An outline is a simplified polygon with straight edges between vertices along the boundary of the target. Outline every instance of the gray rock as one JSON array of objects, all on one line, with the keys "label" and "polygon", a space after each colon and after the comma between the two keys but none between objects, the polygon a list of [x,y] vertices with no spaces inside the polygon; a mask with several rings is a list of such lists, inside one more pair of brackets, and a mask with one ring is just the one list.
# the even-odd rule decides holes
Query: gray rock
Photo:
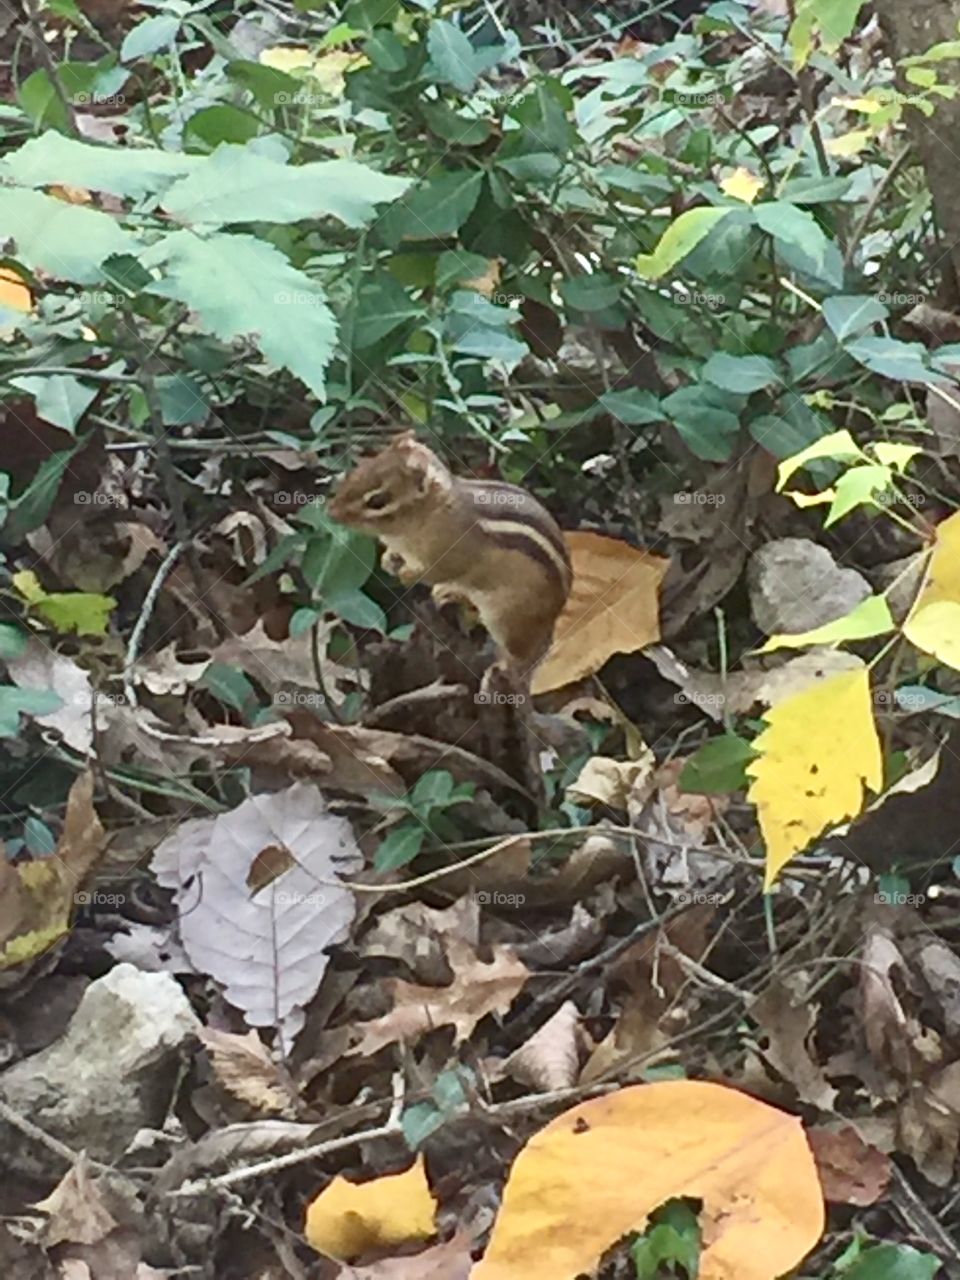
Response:
[{"label": "gray rock", "polygon": [[785,633],[790,634],[808,631],[844,616],[872,593],[871,586],[858,571],[839,567],[827,549],[808,539],[784,538],[767,543],[752,556],[747,576],[753,620],[766,635]]},{"label": "gray rock", "polygon": [[[201,1026],[180,985],[167,973],[145,973],[128,964],[120,964],[88,987],[63,1036],[46,1049],[18,1063],[0,1075],[0,1099],[17,1114],[75,1150],[85,1149],[92,1158],[111,1163],[120,1157],[139,1129],[162,1124],[176,1075],[174,1068],[180,1049]],[[62,1159],[0,1117],[0,1145],[7,1164],[29,1173],[64,1172]]]}]

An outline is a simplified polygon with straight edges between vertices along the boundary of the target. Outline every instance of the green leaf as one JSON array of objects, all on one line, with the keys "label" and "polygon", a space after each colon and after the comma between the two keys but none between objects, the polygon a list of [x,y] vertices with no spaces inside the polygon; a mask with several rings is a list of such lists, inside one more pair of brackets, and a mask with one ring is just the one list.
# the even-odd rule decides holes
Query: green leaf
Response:
[{"label": "green leaf", "polygon": [[746,772],[746,766],[757,754],[748,741],[733,734],[726,734],[721,737],[707,741],[686,761],[679,778],[680,791],[705,794],[726,794],[745,788],[749,781]]},{"label": "green leaf", "polygon": [[448,84],[465,93],[472,89],[477,79],[474,49],[465,34],[453,24],[443,19],[430,23],[427,36],[427,45],[430,61],[427,71],[437,83]]},{"label": "green leaf", "polygon": [[883,1244],[866,1250],[852,1266],[843,1272],[842,1280],[933,1280],[940,1268],[940,1261],[935,1255],[921,1252],[908,1245]]},{"label": "green leaf", "polygon": [[459,146],[472,147],[484,144],[491,137],[493,130],[491,122],[484,119],[472,119],[456,111],[445,102],[420,101],[417,105],[429,129],[443,140]]},{"label": "green leaf", "polygon": [[188,374],[160,375],[154,380],[160,404],[162,422],[164,426],[172,426],[192,424],[204,421],[212,411],[201,384]]},{"label": "green leaf", "polygon": [[731,214],[732,208],[701,207],[689,210],[679,215],[671,224],[661,238],[652,254],[638,256],[635,263],[639,272],[645,279],[658,279],[671,270],[699,244],[703,241],[720,222]]},{"label": "green leaf", "polygon": [[697,1215],[682,1200],[670,1200],[654,1215],[646,1232],[633,1245],[632,1254],[637,1280],[655,1280],[679,1265],[692,1280],[698,1275],[701,1244],[701,1234]]},{"label": "green leaf", "polygon": [[751,437],[775,458],[779,460],[791,457],[814,443],[828,432],[828,425],[808,408],[804,401],[795,397],[788,400],[788,404],[781,414],[764,414],[749,421],[748,427]]},{"label": "green leaf", "polygon": [[223,145],[190,174],[173,185],[162,198],[163,207],[184,224],[216,224],[264,221],[286,224],[327,214],[354,228],[364,226],[376,217],[378,204],[394,201],[408,189],[412,180],[383,174],[355,161],[341,159],[297,165],[283,164],[248,147]]},{"label": "green leaf", "polygon": [[360,589],[369,578],[376,560],[376,545],[373,539],[353,532],[339,525],[332,525],[308,540],[303,557],[302,570],[315,595],[328,607],[331,600],[342,600]]},{"label": "green leaf", "polygon": [[38,416],[47,422],[73,434],[75,427],[98,394],[98,388],[91,388],[70,375],[55,375],[50,377],[36,376],[25,376],[10,379],[11,384],[25,391],[34,398]]},{"label": "green leaf", "polygon": [[205,669],[198,682],[198,686],[206,689],[224,705],[240,713],[244,713],[256,705],[256,691],[247,676],[240,670],[222,662],[213,661]]},{"label": "green leaf", "polygon": [[184,128],[184,139],[196,138],[212,151],[222,144],[244,145],[260,134],[261,126],[252,115],[229,103],[223,103],[204,108],[196,112],[188,119]]},{"label": "green leaf", "polygon": [[390,831],[377,848],[374,858],[374,868],[379,871],[390,871],[407,865],[417,857],[428,834],[420,823],[415,824],[401,823]]},{"label": "green leaf", "polygon": [[595,274],[579,276],[563,281],[560,286],[560,294],[567,305],[581,311],[599,311],[616,304],[621,298],[621,283],[604,272]]},{"label": "green leaf", "polygon": [[49,132],[41,137],[32,139],[10,154],[3,163],[2,170],[21,186],[38,187],[61,183],[95,191],[106,191],[118,196],[138,199],[157,193],[204,161],[200,158],[150,147],[120,148],[84,142]]},{"label": "green leaf", "polygon": [[761,356],[734,356],[723,353],[716,353],[706,363],[702,372],[703,379],[724,390],[740,394],[748,395],[782,381],[781,375],[773,361]]},{"label": "green leaf", "polygon": [[48,593],[42,587],[33,571],[25,570],[15,574],[12,581],[15,588],[29,605],[59,633],[64,634],[75,632],[79,635],[105,636],[110,614],[118,602],[112,597],[93,593],[79,592],[64,592]]},{"label": "green leaf", "polygon": [[724,461],[730,457],[740,427],[739,412],[733,408],[730,395],[707,384],[696,384],[681,389],[662,399],[661,406],[664,418],[674,424],[687,445],[698,457],[712,461]]},{"label": "green leaf", "polygon": [[824,523],[827,528],[858,506],[864,505],[872,508],[880,505],[875,501],[879,496],[889,490],[892,478],[891,468],[879,465],[867,465],[852,468],[843,474],[835,483],[836,495]]},{"label": "green leaf", "polygon": [[806,632],[772,635],[758,652],[765,653],[784,648],[800,648],[812,645],[825,645],[856,641],[890,633],[895,625],[885,596],[871,596],[864,600],[846,615]]},{"label": "green leaf", "polygon": [[7,623],[0,623],[0,659],[5,660],[14,659],[22,655],[28,644],[28,636],[26,632],[14,625]]},{"label": "green leaf", "polygon": [[873,296],[840,295],[826,299],[822,306],[825,321],[836,337],[840,341],[860,333],[874,324],[889,318],[889,309]]},{"label": "green leaf", "polygon": [[390,243],[396,244],[403,240],[443,239],[456,233],[473,211],[479,198],[484,175],[476,170],[460,169],[440,172],[419,185],[409,194],[386,210],[377,226]]},{"label": "green leaf", "polygon": [[920,343],[907,343],[892,338],[871,336],[858,339],[845,345],[845,350],[855,359],[873,372],[895,381],[925,383],[940,383],[944,380],[928,368],[926,348]]},{"label": "green leaf", "polygon": [[433,807],[444,807],[449,803],[454,787],[454,778],[447,770],[438,769],[429,771],[421,776],[410,795],[411,805],[416,809],[428,813]]},{"label": "green leaf", "polygon": [[54,691],[14,686],[0,686],[0,737],[17,737],[20,732],[19,715],[24,714],[38,716],[47,715],[63,707],[63,701]]},{"label": "green leaf", "polygon": [[37,128],[53,130],[69,128],[69,116],[59,96],[47,71],[41,68],[32,73],[22,82],[17,93],[17,99],[24,112],[33,122]]},{"label": "green leaf", "polygon": [[752,210],[757,226],[778,242],[795,245],[811,258],[819,269],[825,264],[828,240],[816,219],[808,212],[785,201],[758,203]]},{"label": "green leaf", "polygon": [[825,177],[818,174],[790,179],[780,190],[780,198],[796,205],[826,203],[842,200],[850,190],[852,185],[852,177]]},{"label": "green leaf", "polygon": [[387,629],[387,617],[382,607],[361,589],[328,597],[326,603],[343,621],[355,626],[376,631],[385,636]]},{"label": "green leaf", "polygon": [[321,400],[325,400],[324,368],[333,354],[336,331],[335,320],[315,280],[292,267],[284,255],[267,242],[250,236],[219,233],[201,238],[188,231],[177,231],[160,239],[140,256],[145,267],[161,267],[165,276],[148,290],[160,296],[175,298],[196,312],[203,326],[228,344],[239,338],[253,338],[267,359],[297,375]]},{"label": "green leaf", "polygon": [[489,259],[483,255],[465,251],[445,251],[439,255],[436,265],[436,284],[439,290],[445,290],[456,284],[482,277],[490,270],[491,264]]},{"label": "green leaf", "polygon": [[9,502],[5,521],[2,529],[3,541],[9,545],[16,545],[28,533],[43,523],[53,505],[65,471],[76,451],[76,447],[70,450],[53,454],[42,463],[27,487],[17,498]]},{"label": "green leaf", "polygon": [[233,81],[252,93],[258,105],[267,109],[275,109],[278,105],[293,101],[295,94],[302,89],[302,82],[290,75],[277,69],[247,60],[239,59],[228,63],[225,68],[227,76]]},{"label": "green leaf", "polygon": [[181,26],[181,19],[176,16],[161,14],[144,19],[129,31],[125,37],[121,46],[120,55],[122,61],[127,62],[143,57],[148,57],[162,49],[171,47]]},{"label": "green leaf", "polygon": [[896,689],[895,696],[898,708],[911,714],[928,713],[940,714],[954,719],[960,719],[960,696],[947,694],[919,685],[906,685]]},{"label": "green leaf", "polygon": [[363,284],[358,292],[355,309],[352,316],[352,343],[356,348],[363,349],[372,346],[397,328],[421,319],[425,314],[423,306],[414,300],[408,292],[390,272],[380,271],[367,283]]},{"label": "green leaf", "polygon": [[637,388],[606,393],[598,399],[603,408],[621,422],[630,425],[644,425],[664,421],[666,415],[662,409],[658,398],[651,392]]},{"label": "green leaf", "polygon": [[54,853],[58,842],[48,825],[32,814],[24,823],[23,829],[25,842],[27,849],[33,857],[47,857]]},{"label": "green leaf", "polygon": [[115,218],[105,213],[66,202],[36,191],[0,187],[0,227],[14,236],[16,258],[34,271],[42,271],[56,279],[64,279],[83,284],[97,283],[102,277],[101,265],[109,256],[135,252],[138,243],[132,234],[123,229]]}]

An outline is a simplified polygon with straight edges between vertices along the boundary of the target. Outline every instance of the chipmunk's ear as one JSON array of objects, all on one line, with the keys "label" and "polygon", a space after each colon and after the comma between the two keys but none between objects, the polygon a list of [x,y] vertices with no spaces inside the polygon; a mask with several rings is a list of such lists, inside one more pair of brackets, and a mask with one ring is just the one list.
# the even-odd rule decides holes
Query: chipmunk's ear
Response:
[{"label": "chipmunk's ear", "polygon": [[390,447],[400,452],[406,453],[412,448],[417,446],[415,431],[411,429],[397,434],[391,439]]}]

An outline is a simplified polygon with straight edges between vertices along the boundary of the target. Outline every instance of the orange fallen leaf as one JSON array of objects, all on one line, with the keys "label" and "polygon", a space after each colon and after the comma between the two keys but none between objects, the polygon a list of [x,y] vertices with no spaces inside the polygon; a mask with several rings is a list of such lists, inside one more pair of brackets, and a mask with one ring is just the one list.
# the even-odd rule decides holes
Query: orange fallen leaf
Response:
[{"label": "orange fallen leaf", "polygon": [[700,1218],[704,1244],[698,1280],[770,1280],[793,1269],[818,1242],[824,1227],[824,1207],[816,1167],[798,1119],[734,1089],[708,1082],[671,1081],[630,1087],[574,1107],[554,1120],[530,1140],[513,1165],[487,1252],[471,1273],[471,1280],[571,1280],[594,1271],[603,1253],[629,1232],[642,1230],[650,1212],[671,1198],[689,1196],[703,1200]]},{"label": "orange fallen leaf", "polygon": [[436,1206],[427,1183],[422,1154],[410,1169],[400,1174],[386,1176],[361,1184],[352,1183],[339,1175],[308,1205],[305,1224],[305,1236],[309,1244],[319,1252],[341,1261],[348,1261],[371,1251],[429,1239],[434,1235]]},{"label": "orange fallen leaf", "polygon": [[18,273],[8,268],[2,268],[0,272],[0,305],[22,312],[28,312],[32,310],[33,300],[30,289]]},{"label": "orange fallen leaf", "polygon": [[670,561],[624,542],[589,531],[564,534],[573,564],[574,578],[570,597],[559,618],[552,647],[534,675],[533,693],[544,693],[596,672],[614,653],[638,651],[660,638],[658,590]]}]

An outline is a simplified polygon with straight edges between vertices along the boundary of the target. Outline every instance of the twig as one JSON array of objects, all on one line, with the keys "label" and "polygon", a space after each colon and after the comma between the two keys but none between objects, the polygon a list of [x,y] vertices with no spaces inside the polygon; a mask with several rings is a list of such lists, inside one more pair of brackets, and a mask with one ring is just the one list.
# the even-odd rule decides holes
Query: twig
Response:
[{"label": "twig", "polygon": [[388,1119],[383,1125],[334,1139],[237,1169],[211,1178],[195,1179],[168,1193],[172,1197],[183,1197],[225,1188],[342,1150],[369,1140],[394,1137],[402,1133],[401,1118],[404,1100],[403,1077],[398,1072],[393,1079],[393,1101]]},{"label": "twig", "polygon": [[[80,1153],[58,1140],[18,1113],[5,1102],[0,1099],[0,1117],[22,1133],[57,1155],[70,1165],[76,1164],[80,1157]],[[89,1167],[101,1173],[115,1174],[117,1170],[86,1157]]]}]

